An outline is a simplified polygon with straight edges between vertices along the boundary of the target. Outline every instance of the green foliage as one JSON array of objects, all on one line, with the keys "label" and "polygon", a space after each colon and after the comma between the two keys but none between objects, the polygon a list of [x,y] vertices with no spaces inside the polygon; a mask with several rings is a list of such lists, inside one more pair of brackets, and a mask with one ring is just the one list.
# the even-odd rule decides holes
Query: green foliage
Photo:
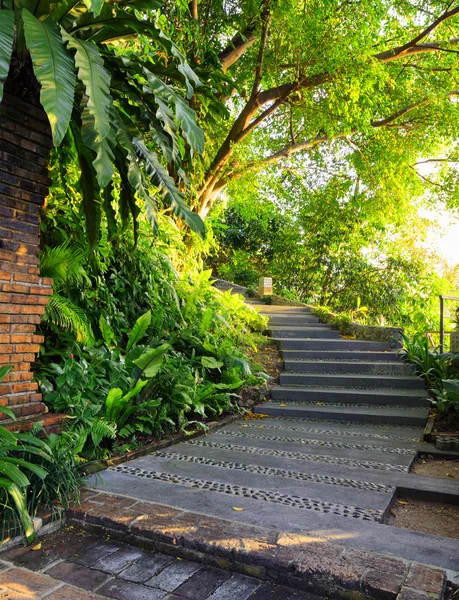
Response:
[{"label": "green foliage", "polygon": [[232,197],[224,212],[218,206],[211,215],[211,223],[219,246],[207,260],[216,274],[235,283],[255,285],[260,276],[272,275],[276,293],[316,306],[325,306],[332,312],[349,314],[352,320],[370,324],[384,324],[403,327],[410,332],[438,329],[438,294],[449,291],[459,284],[456,274],[445,268],[443,276],[436,274],[442,259],[423,248],[423,241],[431,224],[417,215],[419,204],[392,206],[392,200],[385,197],[371,198],[353,188],[349,189],[335,180],[317,182],[317,189],[307,191],[302,188],[305,172],[293,177],[288,173],[279,184],[274,177],[259,178],[259,185],[248,190],[242,185],[230,187]]},{"label": "green foliage", "polygon": [[[80,482],[72,446],[67,437],[47,436],[43,441],[34,434],[14,433],[0,425],[0,517],[2,524],[1,539],[18,533],[17,529],[22,530],[29,544],[35,540],[35,534],[32,518],[39,505],[54,509],[58,507],[67,508],[70,499],[78,500],[78,490]],[[10,365],[0,368],[0,384],[11,369]],[[15,420],[15,414],[7,407],[0,407],[0,412]]]},{"label": "green foliage", "polygon": [[424,378],[433,397],[432,404],[440,415],[450,418],[459,415],[459,371],[457,367],[458,354],[439,354],[435,351],[431,351],[427,337],[421,333],[410,337],[403,334],[404,344],[404,356],[407,361],[415,365],[417,374]]},{"label": "green foliage", "polygon": [[[162,199],[195,231],[204,236],[204,227],[200,218],[189,209],[180,190],[188,182],[183,169],[185,162],[189,165],[194,154],[204,152],[204,134],[196,123],[196,115],[189,102],[197,88],[204,87],[177,46],[159,27],[159,2],[140,3],[135,0],[113,4],[107,0],[52,3],[48,0],[36,4],[21,0],[7,10],[3,2],[0,12],[0,101],[7,75],[22,88],[29,89],[33,78],[29,63],[40,86],[40,101],[48,117],[55,146],[61,149],[55,154],[61,168],[73,163],[78,165],[79,174],[78,191],[86,217],[88,238],[93,247],[100,236],[100,217],[102,208],[114,226],[116,212],[126,220],[128,215],[135,221],[139,212],[136,199],[144,200],[153,229],[157,228],[158,197]],[[176,178],[175,182],[164,167],[167,162]],[[138,150],[145,162],[145,169],[138,164]],[[106,201],[101,205],[102,190]]]},{"label": "green foliage", "polygon": [[[210,271],[189,271],[183,275],[177,274],[165,253],[147,248],[143,234],[136,249],[128,252],[123,245],[112,244],[100,248],[100,254],[92,255],[84,266],[86,276],[80,283],[78,302],[90,321],[97,340],[91,347],[83,346],[65,335],[47,337],[47,344],[41,355],[37,377],[46,402],[54,411],[68,414],[67,430],[78,437],[77,453],[86,460],[106,456],[117,448],[121,439],[134,446],[142,436],[158,435],[178,429],[188,432],[206,426],[200,421],[236,409],[232,400],[234,391],[246,382],[253,384],[264,381],[262,374],[254,377],[242,351],[246,346],[256,350],[257,335],[266,327],[266,319],[260,316],[239,297],[224,293],[213,287]],[[134,326],[127,325],[136,311]],[[52,228],[46,235],[55,234]]]},{"label": "green foliage", "polygon": [[45,320],[51,327],[74,333],[78,342],[92,344],[94,340],[91,326],[84,311],[70,299],[74,288],[81,285],[86,275],[82,265],[85,259],[84,252],[75,245],[66,242],[55,248],[49,248],[41,254],[40,268],[42,276],[53,278],[53,292],[46,307]]}]

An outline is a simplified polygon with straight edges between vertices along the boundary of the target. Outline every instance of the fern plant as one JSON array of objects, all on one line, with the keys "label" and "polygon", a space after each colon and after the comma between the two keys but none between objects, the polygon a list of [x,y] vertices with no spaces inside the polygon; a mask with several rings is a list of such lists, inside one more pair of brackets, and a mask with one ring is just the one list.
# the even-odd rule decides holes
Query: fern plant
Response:
[{"label": "fern plant", "polygon": [[85,254],[83,250],[68,241],[55,248],[48,248],[40,256],[40,266],[42,276],[52,278],[54,282],[54,292],[50,297],[45,313],[44,320],[61,330],[69,331],[75,335],[78,342],[90,345],[94,343],[94,338],[91,326],[85,312],[74,302],[69,297],[72,289],[79,286],[87,276],[84,270],[83,265]]}]

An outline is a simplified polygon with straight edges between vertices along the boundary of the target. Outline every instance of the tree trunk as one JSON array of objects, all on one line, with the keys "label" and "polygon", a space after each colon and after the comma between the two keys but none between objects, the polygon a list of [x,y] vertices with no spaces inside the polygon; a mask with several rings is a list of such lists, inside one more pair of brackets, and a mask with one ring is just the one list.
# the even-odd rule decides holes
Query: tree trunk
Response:
[{"label": "tree trunk", "polygon": [[[0,405],[11,407],[18,419],[10,429],[30,429],[34,421],[42,421],[49,432],[58,430],[60,419],[58,415],[45,415],[47,411],[30,368],[44,338],[34,333],[52,291],[52,280],[40,277],[39,266],[39,228],[40,208],[43,204],[50,184],[47,167],[52,141],[48,119],[38,99],[38,87],[30,71],[25,67],[16,79],[9,78],[5,86],[3,101],[0,105],[0,366],[12,365],[13,369],[0,385]],[[9,420],[0,412],[0,418],[7,424]]]}]

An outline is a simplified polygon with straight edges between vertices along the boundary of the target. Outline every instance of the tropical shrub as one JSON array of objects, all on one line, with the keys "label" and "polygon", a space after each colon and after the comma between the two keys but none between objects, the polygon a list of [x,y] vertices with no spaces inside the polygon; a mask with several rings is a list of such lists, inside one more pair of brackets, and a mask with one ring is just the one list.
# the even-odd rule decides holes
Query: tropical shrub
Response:
[{"label": "tropical shrub", "polygon": [[[0,10],[0,102],[3,94],[3,84],[7,78],[21,90],[35,88],[34,74],[40,85],[40,101],[49,119],[54,145],[60,149],[56,157],[62,169],[70,163],[78,165],[79,176],[77,188],[86,219],[88,237],[93,247],[100,236],[101,214],[105,214],[109,229],[115,232],[117,212],[125,228],[131,217],[135,224],[139,211],[135,196],[143,200],[151,226],[157,228],[158,199],[162,197],[175,215],[181,217],[195,231],[204,236],[204,226],[200,218],[187,207],[184,196],[160,160],[157,152],[173,166],[182,187],[187,180],[182,167],[183,159],[190,160],[194,153],[203,153],[204,135],[196,123],[196,115],[188,101],[202,84],[177,46],[161,29],[157,10],[162,4],[154,0],[146,4],[133,0],[122,2],[97,1],[53,2],[46,0],[33,4],[23,1],[2,3]],[[125,44],[127,38],[137,38],[137,43]],[[144,43],[146,51],[138,51]]]},{"label": "tropical shrub", "polygon": [[[14,433],[0,425],[0,517],[2,524],[1,539],[5,539],[12,532],[16,532],[18,527],[22,530],[29,544],[36,538],[32,520],[39,506],[45,506],[53,510],[60,506],[64,508],[68,506],[70,499],[78,501],[78,493],[80,479],[71,441],[67,436],[62,437],[53,435],[40,440],[35,434]],[[0,411],[12,419],[16,419],[14,413],[6,407],[0,407]],[[12,368],[8,366],[0,368],[0,382]]]}]

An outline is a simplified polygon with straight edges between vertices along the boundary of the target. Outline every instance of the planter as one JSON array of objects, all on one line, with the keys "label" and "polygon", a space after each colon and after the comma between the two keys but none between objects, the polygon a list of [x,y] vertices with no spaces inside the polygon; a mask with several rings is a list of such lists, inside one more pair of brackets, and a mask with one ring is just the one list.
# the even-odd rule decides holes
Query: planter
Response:
[{"label": "planter", "polygon": [[450,335],[450,352],[455,353],[459,353],[459,331],[452,331]]}]

